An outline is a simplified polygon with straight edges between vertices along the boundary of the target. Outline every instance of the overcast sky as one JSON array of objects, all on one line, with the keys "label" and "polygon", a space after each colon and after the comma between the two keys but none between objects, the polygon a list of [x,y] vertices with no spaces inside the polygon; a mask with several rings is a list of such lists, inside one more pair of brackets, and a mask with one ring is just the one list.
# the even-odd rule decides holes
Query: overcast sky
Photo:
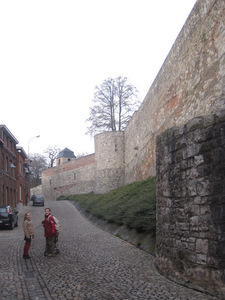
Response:
[{"label": "overcast sky", "polygon": [[[119,76],[127,77],[130,83],[138,89],[140,98],[142,102],[196,1],[191,0],[72,0],[59,1],[55,0],[26,0],[1,0],[0,5],[0,91],[1,109],[0,124],[5,124],[27,153],[29,148],[29,152],[42,154],[46,148],[56,146],[61,149],[68,148],[76,154],[86,154],[94,152],[94,139],[85,134],[88,124],[84,121],[89,117],[95,86],[100,84],[107,78],[115,78]],[[40,138],[32,138],[39,134]]]}]

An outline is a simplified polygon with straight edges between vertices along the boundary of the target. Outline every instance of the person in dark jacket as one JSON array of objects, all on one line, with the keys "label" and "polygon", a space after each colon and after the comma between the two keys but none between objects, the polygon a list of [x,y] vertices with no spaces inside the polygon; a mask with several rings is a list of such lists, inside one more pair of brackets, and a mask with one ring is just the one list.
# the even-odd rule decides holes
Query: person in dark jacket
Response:
[{"label": "person in dark jacket", "polygon": [[56,254],[55,244],[54,241],[57,234],[54,220],[51,214],[51,210],[50,208],[46,208],[45,211],[45,218],[42,222],[42,224],[44,228],[44,236],[46,237],[46,241],[45,256],[55,256]]}]

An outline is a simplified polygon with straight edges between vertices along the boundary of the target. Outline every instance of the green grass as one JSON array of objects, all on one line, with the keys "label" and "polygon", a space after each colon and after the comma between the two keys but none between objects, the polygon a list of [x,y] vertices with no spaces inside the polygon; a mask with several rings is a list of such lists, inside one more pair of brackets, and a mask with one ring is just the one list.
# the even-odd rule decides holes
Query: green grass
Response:
[{"label": "green grass", "polygon": [[68,197],[61,196],[57,200],[69,199],[78,203],[89,213],[97,217],[118,225],[124,225],[131,229],[136,229],[140,233],[146,233],[155,236],[156,216],[156,183],[155,176],[144,181],[136,182],[130,184],[111,191],[106,194],[92,194],[72,195]]}]

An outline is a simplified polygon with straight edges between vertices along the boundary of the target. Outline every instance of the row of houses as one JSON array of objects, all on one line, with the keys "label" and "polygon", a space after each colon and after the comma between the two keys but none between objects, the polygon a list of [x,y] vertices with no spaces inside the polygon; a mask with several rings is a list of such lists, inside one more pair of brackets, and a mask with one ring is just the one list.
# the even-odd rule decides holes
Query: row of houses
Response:
[{"label": "row of houses", "polygon": [[0,125],[0,184],[0,206],[10,205],[16,207],[19,205],[26,205],[30,198],[30,179],[31,173],[29,167],[29,162],[30,162],[26,153],[22,147],[18,146],[18,141],[5,125]]}]

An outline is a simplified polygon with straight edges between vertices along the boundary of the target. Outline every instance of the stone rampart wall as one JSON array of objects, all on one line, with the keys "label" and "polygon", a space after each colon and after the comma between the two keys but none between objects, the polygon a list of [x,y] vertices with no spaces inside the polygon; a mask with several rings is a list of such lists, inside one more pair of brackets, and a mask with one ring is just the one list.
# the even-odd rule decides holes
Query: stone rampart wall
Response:
[{"label": "stone rampart wall", "polygon": [[95,188],[95,156],[96,155],[93,154],[74,160],[65,163],[59,166],[42,171],[42,185],[43,195],[46,199],[55,200],[57,197],[62,195],[67,196],[72,194],[76,194],[89,193],[94,192]]},{"label": "stone rampart wall", "polygon": [[124,132],[105,132],[95,136],[95,151],[96,173],[96,178],[95,176],[96,184],[95,193],[105,193],[111,190],[119,187],[124,185],[124,163],[125,157],[124,159],[125,154],[124,145]]},{"label": "stone rampart wall", "polygon": [[157,197],[156,263],[159,270],[165,276],[194,288],[213,293],[225,299],[225,110],[218,115],[211,115],[192,119],[184,127],[176,127],[169,129],[157,137],[156,144]]},{"label": "stone rampart wall", "polygon": [[91,155],[90,155],[66,162],[61,165],[42,171],[42,179],[43,195],[49,199],[56,199],[57,197],[62,195],[67,196],[73,194],[92,193],[90,192],[99,193],[104,193],[124,185],[124,153],[125,155],[124,146],[124,132],[109,132],[105,133],[102,133],[95,136],[95,145],[96,153]]},{"label": "stone rampart wall", "polygon": [[42,175],[42,188],[44,197],[55,200],[58,196],[93,192],[98,193],[103,193],[128,183],[145,179],[151,176],[157,175],[157,238],[156,261],[158,269],[167,277],[197,289],[205,290],[218,295],[225,299],[225,258],[225,239],[224,235],[225,205],[225,143],[225,116],[222,112],[225,107],[225,10],[224,1],[216,0],[198,0],[142,104],[140,108],[133,116],[124,132],[109,132],[100,134],[95,137],[95,154],[74,160],[44,171]]},{"label": "stone rampart wall", "polygon": [[[124,132],[106,132],[95,136],[95,166],[92,165],[89,177],[93,175],[87,188],[87,192],[91,191],[90,184],[96,193],[104,193],[110,190],[132,182],[142,180],[155,175],[155,142],[156,136],[171,127],[184,124],[194,117],[218,112],[225,107],[225,26],[224,22],[225,16],[224,1],[216,0],[198,0],[150,89],[140,108],[133,116]],[[70,178],[74,168],[82,168],[79,159],[64,164],[71,172],[65,173],[69,170],[53,168],[60,174],[61,179],[53,172],[54,177],[52,181],[59,192],[56,182],[61,186],[61,191],[68,189],[74,182]],[[45,177],[50,172],[44,171],[42,181],[45,187]],[[82,192],[85,187],[84,181],[80,181]],[[85,157],[81,161],[85,163]]]},{"label": "stone rampart wall", "polygon": [[125,183],[146,179],[150,176],[155,175],[155,140],[156,136],[165,130],[174,126],[179,126],[187,122],[194,117],[214,113],[222,109],[225,105],[225,82],[224,78],[225,72],[225,21],[224,1],[199,0],[193,9],[156,78],[144,100],[140,108],[134,115],[125,131]]},{"label": "stone rampart wall", "polygon": [[42,185],[41,185],[34,187],[30,189],[30,196],[34,195],[35,194],[42,195]]}]

